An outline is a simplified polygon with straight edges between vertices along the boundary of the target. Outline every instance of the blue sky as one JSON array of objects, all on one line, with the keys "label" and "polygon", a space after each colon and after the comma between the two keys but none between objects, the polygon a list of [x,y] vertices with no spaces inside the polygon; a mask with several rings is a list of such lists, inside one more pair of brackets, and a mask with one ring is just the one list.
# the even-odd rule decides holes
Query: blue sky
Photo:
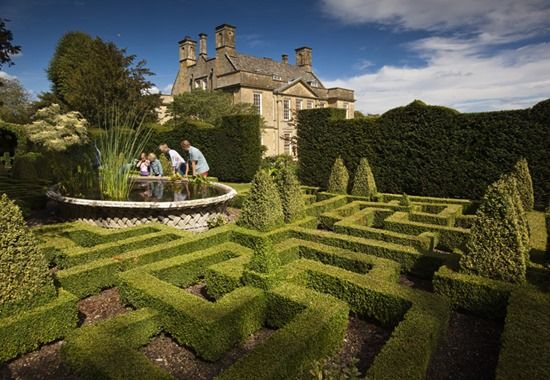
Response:
[{"label": "blue sky", "polygon": [[213,55],[213,33],[215,26],[225,22],[237,26],[237,50],[244,53],[278,59],[282,53],[288,53],[293,62],[294,48],[305,45],[313,47],[313,68],[326,85],[348,87],[356,90],[357,108],[365,112],[380,113],[418,98],[430,103],[450,106],[463,111],[478,111],[529,107],[550,95],[550,0],[370,0],[244,0],[222,1],[159,0],[155,1],[29,0],[1,0],[0,15],[11,20],[9,24],[16,43],[22,45],[22,54],[15,58],[15,66],[5,68],[0,75],[17,77],[33,95],[49,89],[45,71],[60,36],[67,31],[79,30],[115,43],[148,62],[148,66],[157,74],[152,79],[159,91],[168,92],[177,72],[177,41],[187,34],[195,37],[202,31],[209,35],[209,55]]}]

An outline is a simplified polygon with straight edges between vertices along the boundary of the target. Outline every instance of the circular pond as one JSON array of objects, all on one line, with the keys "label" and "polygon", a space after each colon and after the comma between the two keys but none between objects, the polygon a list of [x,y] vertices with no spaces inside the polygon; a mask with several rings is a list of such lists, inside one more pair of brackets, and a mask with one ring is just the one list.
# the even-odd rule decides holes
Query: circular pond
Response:
[{"label": "circular pond", "polygon": [[210,219],[226,213],[227,204],[238,194],[234,189],[221,183],[193,184],[183,181],[174,182],[156,179],[144,179],[134,181],[127,201],[115,201],[103,200],[96,196],[91,196],[84,198],[72,197],[61,194],[55,186],[48,191],[47,195],[51,200],[55,201],[59,215],[65,219],[73,221],[82,221],[98,226],[110,228],[122,228],[157,222],[181,229],[196,231],[206,230]]}]

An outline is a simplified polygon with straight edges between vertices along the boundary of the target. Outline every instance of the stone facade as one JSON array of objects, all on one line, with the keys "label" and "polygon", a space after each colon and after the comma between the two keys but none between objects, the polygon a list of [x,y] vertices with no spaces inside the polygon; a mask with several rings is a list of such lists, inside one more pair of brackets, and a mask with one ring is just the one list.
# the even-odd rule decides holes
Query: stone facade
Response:
[{"label": "stone facade", "polygon": [[[288,55],[283,54],[281,61],[241,54],[236,51],[236,28],[226,23],[217,27],[215,33],[216,56],[208,58],[206,49],[207,35],[203,33],[199,34],[199,46],[197,52],[197,42],[190,37],[185,37],[179,44],[179,70],[172,89],[172,96],[197,89],[210,90],[221,90],[231,93],[235,102],[243,102],[255,105],[265,121],[265,127],[262,133],[262,142],[267,148],[267,155],[287,154],[296,155],[296,112],[301,109],[329,107],[343,108],[347,109],[347,118],[354,118],[354,90],[339,88],[326,88],[312,70],[312,49],[308,47],[295,48],[296,58],[295,64],[288,63]],[[164,103],[171,102],[171,97],[164,97]]]}]

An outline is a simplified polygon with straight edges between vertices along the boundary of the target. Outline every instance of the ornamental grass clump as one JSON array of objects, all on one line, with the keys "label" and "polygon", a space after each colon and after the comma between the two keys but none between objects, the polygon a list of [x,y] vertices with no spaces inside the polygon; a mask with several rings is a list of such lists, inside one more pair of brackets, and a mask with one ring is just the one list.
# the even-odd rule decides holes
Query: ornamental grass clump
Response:
[{"label": "ornamental grass clump", "polygon": [[367,158],[362,158],[357,169],[355,174],[353,187],[351,193],[353,195],[358,196],[367,197],[372,200],[374,199],[377,193],[377,188],[374,176],[368,161]]},{"label": "ornamental grass clump", "polygon": [[523,158],[516,163],[513,169],[512,174],[515,178],[517,182],[517,186],[518,192],[524,208],[526,212],[533,210],[534,206],[534,195],[533,184],[529,169],[527,160]]},{"label": "ornamental grass clump", "polygon": [[291,223],[304,217],[305,215],[305,205],[304,198],[301,191],[299,181],[292,167],[288,164],[284,164],[278,171],[275,178],[276,183],[281,200],[285,223]]},{"label": "ornamental grass clump", "polygon": [[251,185],[250,192],[243,205],[241,215],[237,224],[244,227],[261,231],[268,231],[284,224],[284,216],[280,197],[277,188],[273,179],[268,172],[261,170],[256,173]]},{"label": "ornamental grass clump", "polygon": [[525,253],[525,248],[522,236],[522,229],[514,196],[514,192],[510,192],[511,183],[505,176],[488,187],[481,204],[476,214],[477,217],[471,228],[471,235],[467,243],[466,250],[460,260],[460,267],[464,272],[498,280],[516,283],[524,283],[526,276],[527,259]]},{"label": "ornamental grass clump", "polygon": [[112,200],[127,200],[133,184],[132,171],[135,168],[134,161],[144,150],[151,136],[152,129],[146,128],[143,122],[143,118],[139,121],[136,116],[131,114],[122,115],[115,109],[105,123],[106,130],[101,134],[97,145],[100,152],[99,185],[102,196],[107,199]]},{"label": "ornamental grass clump", "polygon": [[37,248],[38,241],[26,225],[19,207],[4,194],[0,198],[0,250],[0,316],[2,317],[43,304],[56,297],[56,290],[48,267],[48,263],[42,251]]},{"label": "ornamental grass clump", "polygon": [[337,158],[334,163],[331,172],[328,182],[327,191],[333,193],[346,194],[348,186],[349,179],[349,175],[347,170],[342,159],[341,158]]}]

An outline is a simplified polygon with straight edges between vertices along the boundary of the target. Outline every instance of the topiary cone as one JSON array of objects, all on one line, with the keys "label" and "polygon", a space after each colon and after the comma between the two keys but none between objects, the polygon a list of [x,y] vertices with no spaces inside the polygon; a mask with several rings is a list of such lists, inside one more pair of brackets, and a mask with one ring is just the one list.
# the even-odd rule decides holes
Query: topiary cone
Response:
[{"label": "topiary cone", "polygon": [[367,197],[372,199],[376,196],[377,192],[377,188],[375,180],[371,168],[367,159],[362,157],[356,171],[354,179],[354,182],[351,194],[356,196],[360,196]]},{"label": "topiary cone", "polygon": [[328,183],[327,190],[328,192],[332,193],[347,194],[347,191],[349,179],[349,175],[347,170],[342,159],[341,158],[337,158],[334,163],[331,172]]}]

